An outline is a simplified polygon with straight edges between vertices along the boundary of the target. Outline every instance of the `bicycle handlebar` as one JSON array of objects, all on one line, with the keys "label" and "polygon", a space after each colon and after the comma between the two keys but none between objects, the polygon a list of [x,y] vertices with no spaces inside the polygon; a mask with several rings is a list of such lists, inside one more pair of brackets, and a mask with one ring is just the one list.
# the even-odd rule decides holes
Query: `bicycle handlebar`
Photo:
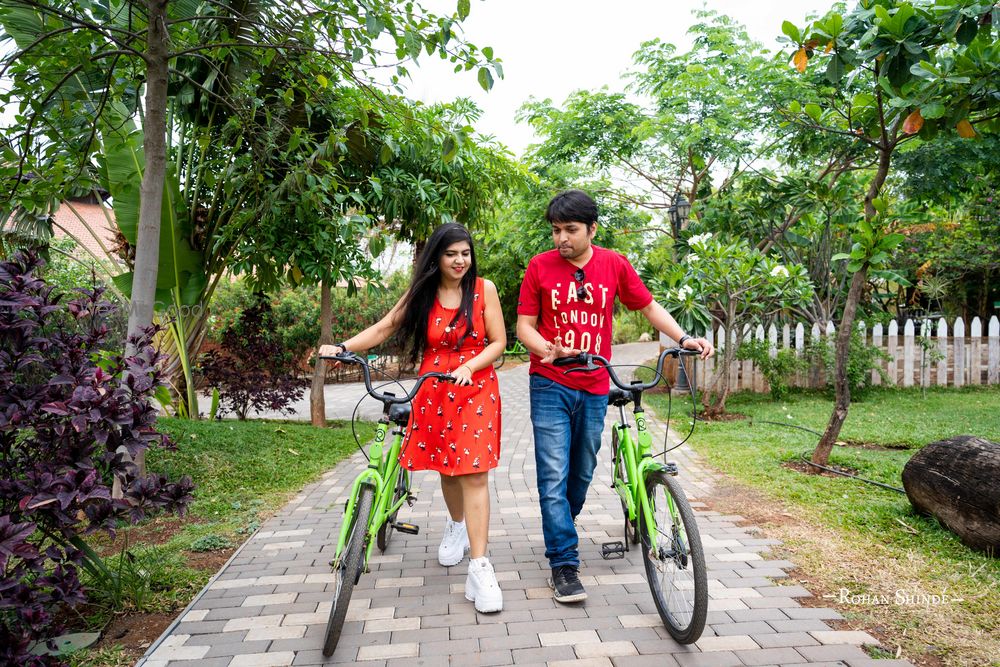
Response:
[{"label": "bicycle handlebar", "polygon": [[424,382],[429,379],[437,378],[450,382],[454,382],[455,378],[449,374],[437,372],[431,372],[419,376],[413,389],[404,396],[398,397],[390,393],[382,394],[373,389],[368,362],[354,352],[344,352],[338,355],[328,356],[320,356],[319,359],[337,361],[344,363],[354,363],[361,367],[367,392],[385,405],[402,404],[411,402]]},{"label": "bicycle handlebar", "polygon": [[663,350],[659,356],[653,382],[643,383],[638,382],[627,385],[621,382],[609,360],[601,356],[584,352],[573,356],[556,358],[552,364],[556,366],[567,366],[573,364],[579,364],[579,366],[565,370],[566,374],[576,372],[591,372],[602,368],[607,371],[612,382],[619,388],[626,391],[638,390],[643,391],[651,389],[657,385],[662,377],[662,370],[664,362],[667,357],[693,356],[700,355],[701,351],[675,347]]}]

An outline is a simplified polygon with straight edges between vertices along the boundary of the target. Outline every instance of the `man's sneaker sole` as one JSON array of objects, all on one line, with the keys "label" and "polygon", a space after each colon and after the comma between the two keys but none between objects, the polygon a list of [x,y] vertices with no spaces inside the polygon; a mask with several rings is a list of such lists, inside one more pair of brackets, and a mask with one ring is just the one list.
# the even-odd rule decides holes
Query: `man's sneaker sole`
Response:
[{"label": "man's sneaker sole", "polygon": [[587,594],[585,591],[577,594],[565,596],[560,596],[555,590],[555,586],[553,581],[550,577],[547,582],[549,587],[553,590],[555,601],[562,603],[570,603],[583,601],[587,599]]}]

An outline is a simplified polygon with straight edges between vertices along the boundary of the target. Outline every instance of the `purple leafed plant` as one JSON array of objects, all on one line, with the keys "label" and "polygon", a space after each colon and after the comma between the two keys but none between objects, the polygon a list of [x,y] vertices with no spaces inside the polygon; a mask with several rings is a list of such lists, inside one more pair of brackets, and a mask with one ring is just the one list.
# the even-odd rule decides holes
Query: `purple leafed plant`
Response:
[{"label": "purple leafed plant", "polygon": [[[135,522],[160,511],[183,513],[194,489],[189,477],[172,483],[157,474],[141,478],[123,451],[133,457],[149,446],[171,445],[155,428],[156,412],[149,399],[160,382],[151,330],[132,341],[136,352],[131,358],[105,348],[109,331],[104,320],[115,308],[102,298],[102,289],[81,290],[65,303],[36,275],[43,262],[33,254],[18,253],[11,261],[0,263],[0,664],[37,665],[62,664],[58,658],[30,655],[32,644],[60,633],[65,610],[86,601],[78,573],[84,567],[98,580],[113,575],[81,538],[97,530],[112,534],[119,521]],[[123,483],[123,498],[112,499],[111,485],[117,476]]]},{"label": "purple leafed plant", "polygon": [[290,356],[283,347],[281,337],[274,332],[271,304],[261,297],[256,304],[242,312],[238,321],[225,331],[221,340],[221,349],[207,353],[200,360],[201,371],[207,384],[219,390],[223,411],[234,411],[240,420],[246,419],[250,410],[292,412],[289,404],[302,398],[306,384],[294,375]]}]

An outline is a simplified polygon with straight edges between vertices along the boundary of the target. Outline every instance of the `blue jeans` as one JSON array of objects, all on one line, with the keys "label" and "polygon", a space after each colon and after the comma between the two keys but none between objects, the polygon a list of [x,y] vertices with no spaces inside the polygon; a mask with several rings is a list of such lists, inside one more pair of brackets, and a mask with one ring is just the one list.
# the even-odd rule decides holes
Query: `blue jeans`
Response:
[{"label": "blue jeans", "polygon": [[607,408],[607,397],[569,388],[540,375],[531,375],[529,385],[537,479],[542,517],[542,525],[547,557],[551,567],[566,565],[579,566],[578,537],[574,520],[583,507],[596,465]]}]

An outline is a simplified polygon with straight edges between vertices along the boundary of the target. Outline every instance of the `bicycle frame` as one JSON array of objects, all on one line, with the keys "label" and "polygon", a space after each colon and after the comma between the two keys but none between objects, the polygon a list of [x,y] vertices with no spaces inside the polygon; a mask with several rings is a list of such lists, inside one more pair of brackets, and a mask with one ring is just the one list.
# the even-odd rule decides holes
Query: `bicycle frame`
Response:
[{"label": "bicycle frame", "polygon": [[364,562],[367,563],[375,543],[375,537],[380,526],[406,502],[406,496],[402,497],[390,506],[394,482],[400,467],[399,456],[405,431],[405,427],[399,426],[391,432],[392,441],[387,454],[384,449],[385,439],[391,422],[384,418],[377,423],[375,436],[368,450],[369,466],[354,479],[345,511],[345,519],[342,523],[333,562],[335,567],[339,565],[340,559],[346,546],[347,538],[353,524],[355,507],[363,484],[373,486],[375,493],[375,500],[365,533],[367,541]]},{"label": "bicycle frame", "polygon": [[[649,473],[656,470],[667,470],[666,466],[653,460],[651,455],[652,447],[652,438],[646,426],[645,411],[640,407],[634,408],[637,438],[633,441],[630,427],[625,416],[624,406],[619,406],[621,421],[613,425],[613,429],[618,435],[618,454],[621,459],[625,479],[618,478],[613,465],[613,484],[616,491],[623,501],[627,509],[629,522],[634,522],[640,514],[650,540],[649,548],[656,552],[657,532],[652,512],[643,482]],[[676,511],[671,507],[672,514]]]}]

